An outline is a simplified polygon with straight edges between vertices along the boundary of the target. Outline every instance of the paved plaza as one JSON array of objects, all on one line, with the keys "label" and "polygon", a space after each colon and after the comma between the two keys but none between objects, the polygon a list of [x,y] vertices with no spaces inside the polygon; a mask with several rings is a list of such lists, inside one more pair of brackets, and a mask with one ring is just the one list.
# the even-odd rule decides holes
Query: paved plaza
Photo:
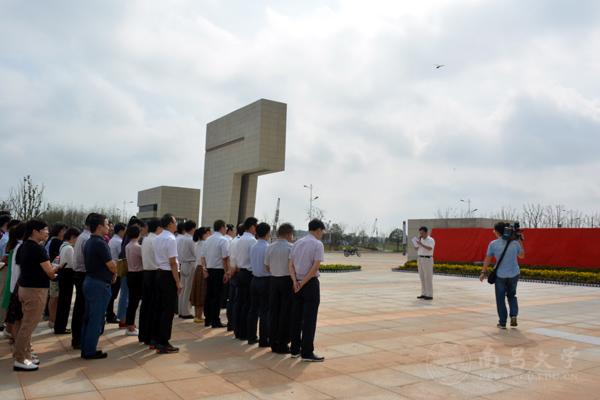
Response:
[{"label": "paved plaza", "polygon": [[28,398],[153,400],[213,398],[218,399],[314,399],[348,398],[365,399],[600,399],[600,288],[519,283],[520,320],[518,329],[498,330],[492,286],[474,279],[434,276],[434,300],[430,302],[416,300],[419,293],[418,275],[411,273],[391,272],[390,268],[404,262],[400,255],[367,254],[360,258],[326,254],[327,262],[361,263],[363,271],[352,273],[323,274],[321,278],[321,301],[315,351],[327,358],[323,364],[303,363],[233,339],[231,334],[175,318],[173,344],[182,348],[179,354],[157,355],[110,324],[100,346],[110,354],[107,360],[83,361],[77,351],[70,350],[70,337],[52,335],[45,323],[41,324],[32,343],[42,362],[39,372],[14,373],[7,341],[0,341],[0,400]]}]

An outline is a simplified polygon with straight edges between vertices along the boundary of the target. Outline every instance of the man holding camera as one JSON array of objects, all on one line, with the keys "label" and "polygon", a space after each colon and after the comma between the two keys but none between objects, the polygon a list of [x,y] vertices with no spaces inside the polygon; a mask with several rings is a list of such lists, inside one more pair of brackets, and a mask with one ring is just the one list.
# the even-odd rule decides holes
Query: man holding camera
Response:
[{"label": "man holding camera", "polygon": [[493,256],[497,262],[495,269],[496,273],[495,290],[496,303],[499,320],[497,327],[501,329],[506,329],[507,317],[508,318],[505,297],[508,298],[508,302],[510,311],[511,327],[517,327],[518,304],[516,294],[517,285],[520,272],[518,259],[525,257],[523,242],[523,237],[519,230],[518,224],[513,225],[503,222],[497,222],[494,227],[494,233],[497,239],[490,243],[484,261],[483,268],[480,278],[482,282],[487,275],[488,268],[492,261]]}]

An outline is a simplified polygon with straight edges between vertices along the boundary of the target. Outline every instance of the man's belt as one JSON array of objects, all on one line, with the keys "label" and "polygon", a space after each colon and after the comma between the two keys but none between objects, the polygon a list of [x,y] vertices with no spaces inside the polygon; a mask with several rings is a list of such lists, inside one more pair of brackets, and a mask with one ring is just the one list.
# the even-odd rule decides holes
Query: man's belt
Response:
[{"label": "man's belt", "polygon": [[424,258],[432,258],[432,256],[428,255],[420,255],[417,257]]}]

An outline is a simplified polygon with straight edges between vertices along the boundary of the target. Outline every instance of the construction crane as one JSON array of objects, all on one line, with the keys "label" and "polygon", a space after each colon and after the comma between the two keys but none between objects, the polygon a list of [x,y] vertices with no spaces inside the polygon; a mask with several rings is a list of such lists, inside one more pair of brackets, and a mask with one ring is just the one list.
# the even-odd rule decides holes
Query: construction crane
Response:
[{"label": "construction crane", "polygon": [[372,227],[371,236],[372,237],[378,238],[379,236],[378,224],[378,220],[376,217],[375,219]]},{"label": "construction crane", "polygon": [[278,220],[279,222],[280,204],[280,197],[279,199],[278,197],[277,202],[275,213],[273,224],[273,233],[272,237],[274,237],[277,230]]}]

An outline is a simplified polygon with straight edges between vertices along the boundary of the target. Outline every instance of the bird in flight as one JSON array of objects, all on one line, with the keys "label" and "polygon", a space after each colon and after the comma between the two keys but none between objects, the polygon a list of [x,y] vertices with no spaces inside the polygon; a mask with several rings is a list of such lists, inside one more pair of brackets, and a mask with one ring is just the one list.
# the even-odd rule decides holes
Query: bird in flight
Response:
[{"label": "bird in flight", "polygon": [[435,67],[437,69],[439,69],[445,66],[446,65],[440,64],[436,64]]}]

